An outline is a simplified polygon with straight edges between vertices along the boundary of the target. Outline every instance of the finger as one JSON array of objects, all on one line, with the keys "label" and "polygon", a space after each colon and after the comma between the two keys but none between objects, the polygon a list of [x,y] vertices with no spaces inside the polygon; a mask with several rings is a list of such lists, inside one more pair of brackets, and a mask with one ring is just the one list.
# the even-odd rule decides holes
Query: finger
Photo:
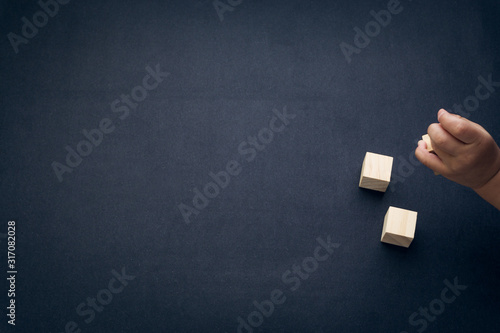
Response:
[{"label": "finger", "polygon": [[446,110],[442,109],[438,113],[438,120],[444,129],[452,135],[457,139],[465,143],[471,143],[475,141],[481,136],[481,132],[480,127],[476,124],[462,117],[448,113]]},{"label": "finger", "polygon": [[427,130],[429,136],[431,140],[434,151],[446,152],[450,155],[455,156],[459,154],[461,149],[464,145],[464,143],[458,140],[445,129],[443,127],[441,124],[434,123],[429,126]]},{"label": "finger", "polygon": [[445,166],[447,166],[449,165],[451,160],[456,159],[456,157],[455,156],[450,154],[447,152],[442,150],[438,147],[434,147],[434,154],[436,154],[440,159]]},{"label": "finger", "polygon": [[440,157],[427,151],[425,142],[421,140],[418,144],[418,146],[415,151],[415,155],[420,162],[435,172],[440,173],[446,172],[447,169]]}]

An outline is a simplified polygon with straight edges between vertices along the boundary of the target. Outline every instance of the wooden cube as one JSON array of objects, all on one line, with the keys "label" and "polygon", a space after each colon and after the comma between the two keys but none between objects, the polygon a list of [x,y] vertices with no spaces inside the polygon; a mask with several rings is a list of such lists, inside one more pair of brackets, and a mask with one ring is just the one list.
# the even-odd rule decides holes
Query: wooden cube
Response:
[{"label": "wooden cube", "polygon": [[[428,134],[424,135],[423,134],[422,139],[426,142],[427,148],[427,149],[430,153],[434,153],[435,155],[435,152],[432,145],[430,138]],[[440,175],[439,173],[435,172],[434,171],[434,175]]]},{"label": "wooden cube", "polygon": [[425,142],[427,146],[427,150],[432,153],[434,153],[434,150],[432,146],[431,140],[428,134],[426,134],[422,136],[422,138]]},{"label": "wooden cube", "polygon": [[417,212],[394,207],[390,206],[385,216],[381,239],[382,242],[408,248],[414,238],[415,228],[416,230]]},{"label": "wooden cube", "polygon": [[378,191],[385,192],[390,182],[393,162],[393,157],[367,152],[364,159],[361,172],[361,175],[359,183],[359,187]]}]

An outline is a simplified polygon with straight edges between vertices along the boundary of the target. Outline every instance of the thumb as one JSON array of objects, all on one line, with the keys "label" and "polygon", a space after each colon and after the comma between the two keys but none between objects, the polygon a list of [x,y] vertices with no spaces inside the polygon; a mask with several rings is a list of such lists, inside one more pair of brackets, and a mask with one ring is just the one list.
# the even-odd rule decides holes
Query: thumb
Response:
[{"label": "thumb", "polygon": [[476,124],[460,116],[453,114],[451,114],[442,108],[438,113],[438,120],[444,129],[453,136],[457,139],[465,143],[471,143],[481,136],[481,128]]}]

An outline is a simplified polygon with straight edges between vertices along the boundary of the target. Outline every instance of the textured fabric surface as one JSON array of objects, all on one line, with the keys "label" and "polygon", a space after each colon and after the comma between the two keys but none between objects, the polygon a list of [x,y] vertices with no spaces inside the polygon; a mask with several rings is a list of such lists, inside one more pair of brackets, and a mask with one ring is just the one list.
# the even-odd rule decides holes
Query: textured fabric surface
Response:
[{"label": "textured fabric surface", "polygon": [[[0,281],[0,332],[408,332],[498,332],[500,260],[500,213],[470,190],[434,174],[416,161],[412,151],[442,106],[484,126],[500,143],[500,7],[497,1],[196,1],[71,1],[67,3],[4,0],[0,5],[0,101],[0,261],[0,273],[7,270],[7,221],[16,221],[16,326],[8,324],[8,280]],[[389,205],[419,212],[414,240],[408,249],[380,243],[384,217]],[[385,194],[357,188],[365,152],[394,156],[392,182]]]}]

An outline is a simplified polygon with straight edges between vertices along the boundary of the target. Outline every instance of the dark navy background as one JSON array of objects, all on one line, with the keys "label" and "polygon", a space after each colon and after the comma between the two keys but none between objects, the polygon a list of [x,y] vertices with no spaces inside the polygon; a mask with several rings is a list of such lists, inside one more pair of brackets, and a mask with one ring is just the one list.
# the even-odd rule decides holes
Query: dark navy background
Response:
[{"label": "dark navy background", "polygon": [[[1,123],[0,146],[0,233],[6,234],[8,220],[16,220],[17,243],[16,326],[7,325],[7,282],[0,278],[0,332],[63,332],[67,322],[75,321],[83,332],[236,332],[238,315],[245,318],[255,309],[253,303],[269,299],[271,290],[282,289],[288,299],[254,332],[415,332],[422,327],[408,324],[410,315],[440,296],[446,279],[468,286],[427,328],[425,332],[498,332],[500,291],[500,213],[470,190],[437,176],[414,160],[413,149],[441,106],[450,110],[474,92],[480,75],[500,82],[500,8],[499,1],[401,1],[402,11],[348,64],[338,45],[342,42],[353,44],[354,30],[372,20],[369,12],[387,8],[387,1],[245,1],[220,18],[210,1],[70,1],[16,54],[6,35],[11,32],[21,35],[22,17],[30,19],[40,8],[35,1],[3,0],[0,4],[0,76]],[[193,189],[210,182],[209,172],[221,171],[232,158],[242,163],[242,172],[187,225],[177,207],[181,203],[192,205]],[[103,117],[112,119],[116,128],[60,183],[50,165],[54,160],[64,164],[67,144],[74,148],[83,138],[82,130],[96,128]],[[415,239],[407,250],[379,243],[384,217],[389,205],[419,211]],[[384,195],[357,188],[361,166],[366,151],[394,156],[393,176],[400,177]],[[319,236],[341,244],[295,292],[281,281],[282,273],[312,254]],[[109,104],[142,82],[147,65],[170,73],[126,119],[120,120]],[[78,305],[107,287],[113,271],[123,270],[136,277],[88,325],[75,311]],[[238,153],[239,144],[269,125],[274,109],[284,110],[297,115],[251,163]],[[500,88],[468,118],[482,125],[500,142]],[[0,277],[7,273],[7,239],[0,236]]]}]

